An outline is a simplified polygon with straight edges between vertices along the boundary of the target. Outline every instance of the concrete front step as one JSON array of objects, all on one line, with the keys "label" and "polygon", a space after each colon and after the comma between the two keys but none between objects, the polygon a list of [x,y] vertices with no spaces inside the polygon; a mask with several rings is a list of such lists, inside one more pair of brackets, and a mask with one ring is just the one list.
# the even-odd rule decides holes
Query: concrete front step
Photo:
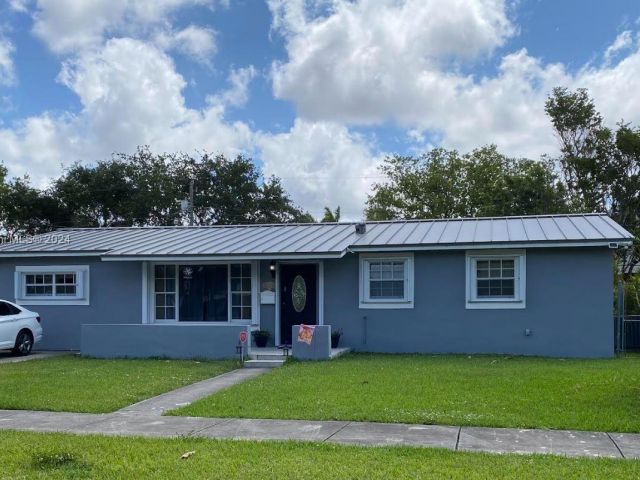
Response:
[{"label": "concrete front step", "polygon": [[281,359],[259,359],[249,360],[244,362],[244,368],[276,368],[282,366],[285,361],[282,357]]},{"label": "concrete front step", "polygon": [[252,354],[251,353],[250,358],[254,360],[283,360],[287,358],[283,355],[274,353],[275,354],[267,353],[269,354],[264,353],[260,353],[258,354]]}]

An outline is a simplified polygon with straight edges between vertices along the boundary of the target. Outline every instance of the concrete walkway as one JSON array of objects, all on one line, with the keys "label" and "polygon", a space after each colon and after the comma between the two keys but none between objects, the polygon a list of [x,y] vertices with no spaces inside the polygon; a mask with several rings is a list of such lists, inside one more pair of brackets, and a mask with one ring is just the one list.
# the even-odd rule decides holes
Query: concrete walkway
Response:
[{"label": "concrete walkway", "polygon": [[134,413],[154,416],[161,416],[166,410],[171,410],[188,405],[194,401],[216,393],[231,386],[270,371],[268,368],[255,368],[251,369],[237,369],[215,377],[186,386],[137,403],[120,410],[116,413]]},{"label": "concrete walkway", "polygon": [[640,458],[640,434],[611,434],[598,432],[541,430],[398,424],[326,421],[203,418],[163,416],[125,409],[119,412],[101,415],[27,411],[0,410],[0,430],[5,429],[83,434],[167,437],[183,436],[212,438],[219,439],[312,441],[371,446],[400,446],[433,447],[464,451],[529,454],[538,453],[585,457]]}]

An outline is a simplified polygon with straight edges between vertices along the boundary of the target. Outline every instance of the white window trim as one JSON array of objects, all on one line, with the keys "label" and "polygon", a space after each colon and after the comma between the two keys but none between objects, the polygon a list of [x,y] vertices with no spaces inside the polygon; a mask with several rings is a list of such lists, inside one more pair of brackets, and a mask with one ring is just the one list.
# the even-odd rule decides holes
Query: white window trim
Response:
[{"label": "white window trim", "polygon": [[[22,305],[90,305],[90,267],[86,265],[47,265],[45,266],[16,266],[15,270],[14,285],[14,295],[17,304]],[[54,295],[50,296],[26,296],[26,275],[31,274],[54,274],[67,273],[76,275],[77,288],[75,296],[64,295],[58,296]]]},{"label": "white window trim", "polygon": [[[486,250],[484,251],[466,251],[466,309],[522,309],[526,308],[526,250]],[[514,299],[496,298],[478,298],[477,293],[476,262],[479,260],[490,260],[493,259],[513,259],[515,272],[514,293]]]},{"label": "white window trim", "polygon": [[[224,325],[239,325],[260,326],[259,281],[259,268],[260,266],[258,261],[245,261],[212,261],[190,262],[148,262],[146,268],[148,276],[148,280],[142,282],[147,284],[147,323],[153,324],[174,324],[181,325],[192,324],[217,326]],[[227,265],[227,282],[230,282],[230,264],[252,264],[251,282],[252,288],[251,296],[252,318],[243,320],[233,320],[231,317],[231,293],[228,289],[228,313],[226,322],[190,322],[180,321],[179,302],[180,297],[179,266],[188,264],[193,265]],[[176,298],[175,319],[156,320],[155,315],[155,265],[175,265],[176,269]],[[143,300],[143,311],[145,306]]]},{"label": "white window trim", "polygon": [[[361,254],[359,257],[359,309],[393,309],[414,308],[414,257],[413,253],[386,253],[384,254]],[[383,260],[394,261],[402,260],[405,262],[404,299],[371,299],[368,294],[369,286],[369,270],[368,265],[370,261],[385,261]]]}]

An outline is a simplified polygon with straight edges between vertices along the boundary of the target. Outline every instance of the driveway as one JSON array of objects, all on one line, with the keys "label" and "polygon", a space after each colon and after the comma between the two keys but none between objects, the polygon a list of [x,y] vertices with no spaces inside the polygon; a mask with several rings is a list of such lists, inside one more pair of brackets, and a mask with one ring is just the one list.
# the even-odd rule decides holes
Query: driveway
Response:
[{"label": "driveway", "polygon": [[13,355],[11,351],[0,351],[0,364],[8,363],[12,363],[33,360],[42,359],[68,354],[73,352],[59,351],[35,351],[31,354],[27,356],[23,357]]}]

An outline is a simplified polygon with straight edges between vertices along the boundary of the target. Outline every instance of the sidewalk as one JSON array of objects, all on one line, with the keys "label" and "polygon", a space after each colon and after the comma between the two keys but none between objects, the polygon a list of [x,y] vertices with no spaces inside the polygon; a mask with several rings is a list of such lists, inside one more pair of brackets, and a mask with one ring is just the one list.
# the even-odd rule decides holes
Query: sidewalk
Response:
[{"label": "sidewalk", "polygon": [[640,458],[640,434],[612,434],[597,432],[541,430],[398,424],[328,421],[279,420],[251,419],[227,419],[160,416],[139,411],[122,411],[104,415],[46,412],[0,410],[0,430],[9,429],[45,432],[64,432],[78,434],[92,434],[167,437],[185,436],[224,439],[263,440],[292,440],[326,442],[372,446],[401,446],[434,447],[465,451],[532,454],[537,452],[571,456],[627,458]]},{"label": "sidewalk", "polygon": [[640,434],[528,429],[496,428],[333,421],[205,418],[162,416],[163,412],[179,407],[269,371],[269,369],[239,369],[140,402],[109,414],[86,414],[55,412],[0,410],[0,430],[16,429],[41,432],[166,437],[186,436],[222,439],[315,441],[370,446],[400,446],[435,447],[453,450],[500,453],[547,454],[589,457],[640,458]]}]

